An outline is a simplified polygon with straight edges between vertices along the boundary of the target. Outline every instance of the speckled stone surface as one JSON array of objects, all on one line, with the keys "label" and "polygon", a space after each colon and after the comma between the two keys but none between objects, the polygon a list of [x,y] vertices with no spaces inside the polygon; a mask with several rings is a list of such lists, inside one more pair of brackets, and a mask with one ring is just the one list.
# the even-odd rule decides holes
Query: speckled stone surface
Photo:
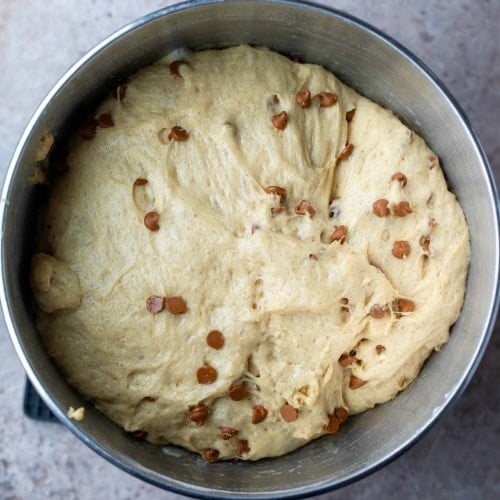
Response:
[{"label": "speckled stone surface", "polygon": [[[421,58],[446,84],[464,109],[481,139],[496,175],[500,180],[500,0],[426,0],[413,2],[396,0],[340,0],[322,2],[349,12],[390,34]],[[318,498],[324,499],[489,499],[500,498],[500,328],[498,323],[483,360],[472,381],[459,401],[419,443],[390,465],[352,485]],[[66,69],[90,48],[111,32],[140,16],[175,2],[154,0],[119,1],[61,0],[1,0],[0,5],[0,138],[0,174],[2,178],[17,141],[30,116],[45,94]],[[144,483],[119,470],[91,451],[60,425],[35,422],[24,417],[21,407],[25,376],[8,337],[4,323],[0,319],[0,499],[167,499],[182,498]]]}]

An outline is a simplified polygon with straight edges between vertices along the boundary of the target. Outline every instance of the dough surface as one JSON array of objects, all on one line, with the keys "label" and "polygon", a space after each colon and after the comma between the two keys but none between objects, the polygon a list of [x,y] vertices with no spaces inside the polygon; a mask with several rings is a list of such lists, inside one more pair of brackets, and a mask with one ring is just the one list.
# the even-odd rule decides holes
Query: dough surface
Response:
[{"label": "dough surface", "polygon": [[[94,116],[110,115],[113,125],[101,118],[90,141],[77,134],[70,140],[66,172],[53,178],[50,198],[40,218],[39,244],[32,265],[32,284],[39,304],[38,327],[48,350],[74,386],[98,408],[125,429],[158,444],[173,443],[201,453],[208,460],[239,457],[252,460],[284,454],[335,428],[335,409],[343,408],[353,415],[391,399],[415,378],[427,356],[446,342],[462,305],[469,255],[469,237],[462,210],[448,189],[437,158],[421,139],[391,113],[353,91],[320,66],[296,63],[268,50],[241,46],[223,50],[173,54],[131,77],[115,98],[109,97],[99,107]],[[145,305],[149,297],[182,298],[187,310],[176,315],[166,307],[154,314]],[[296,93],[306,88],[312,93],[311,105],[305,109],[296,103]],[[217,349],[207,344],[207,334],[215,329],[223,334],[223,346]],[[407,242],[410,252],[404,259],[392,255],[395,241]],[[149,230],[143,221],[147,212],[159,213],[158,230]],[[319,92],[333,93],[339,99],[332,106],[320,106]],[[385,218],[375,214],[372,204],[385,199],[390,212]],[[174,125],[187,131],[187,141],[167,137]],[[227,396],[233,386],[243,386],[247,394],[239,401]],[[283,130],[274,127],[272,117],[286,111],[287,123]],[[286,196],[273,195],[272,185],[286,189]],[[315,211],[304,209],[295,209],[305,199]],[[188,62],[171,71],[175,58]],[[252,423],[264,410],[268,413],[260,423]],[[391,179],[398,171],[406,180]],[[405,201],[412,212],[404,214]],[[354,145],[350,155],[345,144]]]}]

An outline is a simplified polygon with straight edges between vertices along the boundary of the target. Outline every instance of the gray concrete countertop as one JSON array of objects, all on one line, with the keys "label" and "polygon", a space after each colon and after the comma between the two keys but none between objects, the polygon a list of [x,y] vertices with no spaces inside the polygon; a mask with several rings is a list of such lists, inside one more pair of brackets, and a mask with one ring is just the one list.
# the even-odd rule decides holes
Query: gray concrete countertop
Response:
[{"label": "gray concrete countertop", "polygon": [[[324,2],[357,16],[390,34],[421,58],[446,84],[464,109],[482,141],[498,180],[500,176],[500,57],[500,0],[424,0],[419,2],[403,0],[340,0]],[[324,499],[400,499],[500,499],[500,435],[499,420],[500,330],[498,325],[481,364],[469,386],[458,402],[419,443],[394,462],[368,477],[339,491],[318,497]],[[116,0],[102,1],[80,0],[0,0],[0,59],[2,63],[0,80],[0,179],[4,176],[9,159],[27,121],[48,90],[69,66],[105,36],[127,23],[147,13],[176,2],[155,0]],[[135,479],[100,458],[60,425],[36,422],[24,417],[21,407],[25,376],[8,337],[4,323],[0,321],[0,499],[7,499],[158,499],[181,498]]]}]

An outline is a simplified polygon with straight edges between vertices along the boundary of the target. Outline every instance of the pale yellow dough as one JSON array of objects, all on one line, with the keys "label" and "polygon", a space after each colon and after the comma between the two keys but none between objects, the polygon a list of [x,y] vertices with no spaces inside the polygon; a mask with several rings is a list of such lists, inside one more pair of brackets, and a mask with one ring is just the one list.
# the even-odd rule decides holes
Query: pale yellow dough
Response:
[{"label": "pale yellow dough", "polygon": [[[106,98],[95,114],[111,113],[115,127],[98,129],[94,139],[72,138],[68,159],[69,171],[54,181],[49,202],[41,219],[41,232],[32,270],[35,295],[39,302],[38,323],[45,345],[72,383],[103,412],[128,431],[143,430],[152,443],[174,443],[198,452],[216,448],[221,459],[234,458],[239,440],[247,440],[250,451],[241,458],[252,460],[284,454],[319,436],[335,408],[345,407],[352,415],[389,400],[414,379],[425,359],[445,342],[462,306],[469,253],[468,232],[462,211],[447,186],[438,162],[422,139],[403,125],[393,114],[356,93],[319,66],[296,63],[268,50],[241,46],[225,50],[176,54],[130,77],[124,99]],[[150,313],[145,306],[150,295],[183,297],[187,305],[186,314]],[[373,215],[372,203],[382,197],[393,203],[408,200],[413,212],[405,217]],[[188,419],[188,409],[203,402],[209,410],[207,421],[200,427]],[[196,370],[207,362],[219,374],[214,384],[198,384]],[[265,192],[267,185],[286,188],[285,211],[273,217],[270,209],[279,206],[279,197]],[[209,347],[204,338],[213,328],[222,331],[226,342],[220,351]],[[391,252],[395,240],[408,240],[412,251],[406,259],[396,259]],[[400,297],[414,301],[416,310],[398,317],[392,307]],[[186,142],[162,140],[173,126],[181,126],[190,134]],[[160,214],[159,231],[149,231],[143,223],[144,213],[153,210]],[[244,383],[250,395],[240,402],[227,397],[228,388]],[[296,104],[295,93],[308,88],[313,96],[311,108],[303,109]],[[330,235],[339,224],[349,229],[346,243],[330,242]],[[324,91],[338,95],[337,104],[320,108],[317,93]],[[297,421],[284,422],[279,410],[286,402],[298,411]],[[250,423],[254,404],[268,409],[267,419],[258,424]],[[283,110],[289,115],[285,130],[276,130],[270,118]],[[308,200],[317,212],[312,216],[294,214],[299,201]],[[387,305],[390,313],[380,320],[368,314],[374,304]],[[338,357],[355,349],[358,362],[342,368]],[[189,62],[178,67],[181,77],[169,74],[169,63],[178,56]],[[240,431],[234,438],[221,440],[219,427],[228,426]],[[347,141],[355,146],[346,160],[336,160]],[[367,382],[355,391],[348,387],[351,374]],[[390,178],[396,171],[407,175],[406,187]],[[421,236],[430,236],[429,256],[419,244]],[[351,123],[346,122],[346,111],[357,110]],[[147,178],[147,185],[133,186],[136,178]],[[377,355],[377,345],[386,349]]]}]

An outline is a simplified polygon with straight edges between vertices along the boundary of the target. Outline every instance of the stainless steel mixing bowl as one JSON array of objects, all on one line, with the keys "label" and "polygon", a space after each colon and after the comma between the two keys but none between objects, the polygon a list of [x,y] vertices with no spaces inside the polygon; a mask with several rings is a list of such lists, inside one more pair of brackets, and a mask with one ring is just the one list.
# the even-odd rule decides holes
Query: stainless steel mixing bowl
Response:
[{"label": "stainless steel mixing bowl", "polygon": [[[230,2],[187,2],[152,14],[118,31],[85,56],[57,83],[36,112],[21,139],[8,170],[1,199],[1,219],[2,306],[12,340],[30,378],[49,407],[71,431],[94,450],[123,469],[154,484],[190,495],[225,497],[267,497],[308,495],[341,486],[374,470],[394,458],[416,441],[460,394],[471,377],[484,350],[493,325],[497,306],[499,251],[498,222],[498,201],[491,172],[480,144],[458,105],[430,71],[398,44],[373,28],[345,14],[310,4],[285,1],[237,1]],[[470,229],[472,254],[465,301],[460,319],[454,327],[449,343],[426,363],[421,374],[411,386],[392,401],[351,419],[337,435],[321,438],[286,456],[252,463],[232,462],[208,464],[196,455],[174,447],[158,447],[134,440],[82,399],[68,384],[46,353],[35,329],[28,279],[28,264],[31,256],[37,208],[41,201],[40,188],[28,182],[38,144],[43,133],[50,129],[60,141],[73,126],[76,117],[88,112],[121,79],[178,47],[207,48],[238,44],[244,42],[268,47],[326,67],[363,94],[391,109],[409,126],[420,133],[440,156],[450,186],[462,204]],[[66,418],[68,405],[87,407],[86,418],[78,423]]]}]

